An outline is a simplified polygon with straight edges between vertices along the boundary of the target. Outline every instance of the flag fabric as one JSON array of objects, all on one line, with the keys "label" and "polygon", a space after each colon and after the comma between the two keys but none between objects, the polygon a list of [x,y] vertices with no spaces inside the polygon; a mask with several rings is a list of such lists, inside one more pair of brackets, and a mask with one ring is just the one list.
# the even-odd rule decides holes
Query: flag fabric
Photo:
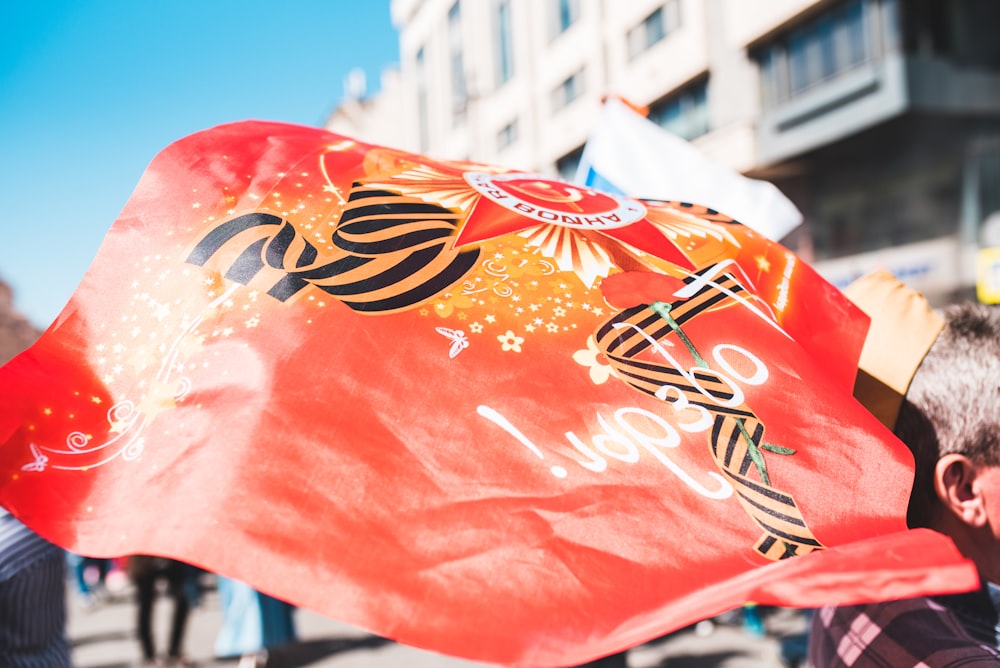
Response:
[{"label": "flag fabric", "polygon": [[868,318],[792,253],[720,213],[689,203],[641,200],[486,165],[437,161],[310,128],[248,121],[197,133],[170,146],[152,161],[69,304],[34,346],[0,369],[0,503],[45,537],[75,552],[101,556],[157,553],[243,581],[270,595],[412,645],[485,662],[553,666],[580,663],[639,643],[745,602],[808,606],[973,588],[976,574],[948,540],[933,532],[904,530],[913,461],[902,444],[850,396]]},{"label": "flag fabric", "polygon": [[722,212],[777,242],[802,222],[802,215],[791,201],[772,183],[746,177],[734,170],[713,160],[691,143],[655,124],[617,98],[608,98],[585,145],[574,181],[602,190],[638,197],[696,202]]}]

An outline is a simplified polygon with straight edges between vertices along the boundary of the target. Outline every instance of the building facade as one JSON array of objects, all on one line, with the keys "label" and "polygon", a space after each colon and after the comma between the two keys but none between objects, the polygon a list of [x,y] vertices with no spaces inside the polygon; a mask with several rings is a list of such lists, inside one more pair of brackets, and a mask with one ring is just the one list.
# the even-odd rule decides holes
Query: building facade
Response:
[{"label": "building facade", "polygon": [[748,175],[773,181],[804,212],[805,224],[783,240],[839,285],[877,266],[885,266],[939,304],[965,294],[975,282],[974,255],[983,240],[983,222],[1000,207],[1000,39],[1000,3],[993,0],[439,0],[391,0],[392,17],[400,36],[400,69],[376,98],[363,102],[348,100],[330,117],[329,129],[440,158],[477,160],[571,178],[604,96],[616,95],[647,109],[650,120],[689,140],[714,159]]}]

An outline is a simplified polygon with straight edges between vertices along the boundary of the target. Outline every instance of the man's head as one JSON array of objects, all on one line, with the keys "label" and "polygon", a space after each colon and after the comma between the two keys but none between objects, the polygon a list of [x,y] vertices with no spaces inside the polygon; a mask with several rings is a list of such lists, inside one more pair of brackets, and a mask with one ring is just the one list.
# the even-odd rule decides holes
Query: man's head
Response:
[{"label": "man's head", "polygon": [[946,307],[943,311],[946,324],[916,371],[899,412],[894,431],[913,452],[916,462],[916,475],[908,516],[909,525],[932,527],[950,535],[961,549],[980,566],[986,576],[993,580],[1000,579],[1000,563],[987,567],[981,561],[996,562],[1000,549],[1000,308],[971,303]]}]

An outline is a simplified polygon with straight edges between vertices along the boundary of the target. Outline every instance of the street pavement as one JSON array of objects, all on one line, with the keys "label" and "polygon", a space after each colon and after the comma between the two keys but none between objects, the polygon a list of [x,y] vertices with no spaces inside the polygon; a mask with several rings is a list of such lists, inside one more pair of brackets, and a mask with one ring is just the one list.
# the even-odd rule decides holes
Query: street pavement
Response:
[{"label": "street pavement", "polygon": [[[300,643],[271,652],[267,668],[483,668],[487,665],[423,651],[387,640],[302,609],[294,613]],[[778,610],[766,617],[767,634],[762,638],[748,634],[737,624],[715,623],[707,634],[705,624],[697,632],[691,628],[632,649],[626,657],[630,668],[781,668],[778,637],[801,631],[804,623],[801,615],[793,611]],[[139,665],[140,654],[135,632],[135,608],[130,587],[119,581],[109,599],[85,608],[77,597],[71,595],[68,600],[68,632],[73,648],[75,668],[129,668]],[[212,577],[207,577],[204,597],[190,615],[185,640],[186,655],[200,668],[237,668],[237,660],[215,658],[213,650],[215,636],[221,624],[221,615]],[[166,641],[172,602],[168,596],[160,595],[154,609],[154,633],[161,648]]]}]

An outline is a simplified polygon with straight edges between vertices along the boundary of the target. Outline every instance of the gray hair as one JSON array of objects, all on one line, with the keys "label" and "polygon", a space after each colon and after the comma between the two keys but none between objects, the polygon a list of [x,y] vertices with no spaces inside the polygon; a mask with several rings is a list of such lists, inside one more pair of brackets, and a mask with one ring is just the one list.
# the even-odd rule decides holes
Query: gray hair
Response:
[{"label": "gray hair", "polygon": [[936,463],[941,456],[953,453],[963,454],[979,465],[1000,465],[1000,308],[970,302],[946,307],[941,311],[947,323],[916,371],[901,407],[894,431],[913,453],[916,465],[916,474],[908,514],[908,523],[911,527],[928,525],[936,505],[933,476]]}]

